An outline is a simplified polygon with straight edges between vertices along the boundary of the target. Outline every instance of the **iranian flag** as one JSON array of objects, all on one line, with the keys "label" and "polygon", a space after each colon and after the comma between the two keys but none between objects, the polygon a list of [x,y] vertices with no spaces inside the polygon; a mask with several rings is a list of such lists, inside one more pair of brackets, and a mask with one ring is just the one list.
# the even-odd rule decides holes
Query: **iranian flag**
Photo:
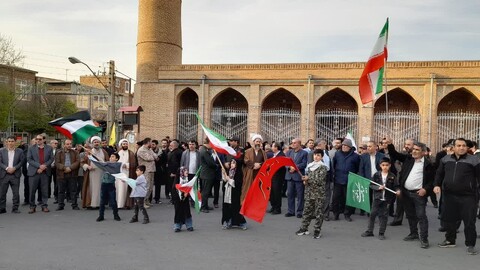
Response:
[{"label": "iranian flag", "polygon": [[73,140],[73,144],[77,144],[82,143],[90,137],[102,131],[101,127],[96,126],[92,120],[88,111],[80,111],[73,114],[65,117],[59,118],[49,122],[49,125],[53,126],[57,131],[64,135],[68,138]]},{"label": "iranian flag", "polygon": [[195,207],[195,211],[196,210],[198,214],[200,211],[202,198],[201,200],[201,193],[199,189],[198,178],[201,167],[199,167],[194,178],[193,178],[188,182],[184,184],[176,184],[175,186],[177,190],[184,193],[185,194],[189,194],[192,199],[193,199]]},{"label": "iranian flag", "polygon": [[371,54],[360,78],[359,83],[359,91],[362,103],[363,104],[371,102],[375,100],[376,96],[382,92],[383,79],[384,75],[384,67],[386,63],[387,59],[388,24],[389,25],[388,17],[387,20],[378,38]]},{"label": "iranian flag", "polygon": [[211,146],[216,152],[228,155],[232,155],[236,158],[240,157],[241,153],[237,153],[233,148],[229,146],[227,141],[225,137],[218,133],[206,127],[203,122],[201,118],[197,115],[196,115],[202,127],[205,134],[208,138]]}]

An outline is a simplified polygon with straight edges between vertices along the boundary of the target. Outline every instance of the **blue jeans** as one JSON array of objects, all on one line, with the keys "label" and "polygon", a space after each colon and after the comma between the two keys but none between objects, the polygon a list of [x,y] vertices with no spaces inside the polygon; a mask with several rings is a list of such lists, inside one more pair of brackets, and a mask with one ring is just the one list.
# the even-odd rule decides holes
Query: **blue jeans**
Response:
[{"label": "blue jeans", "polygon": [[113,183],[102,183],[101,186],[100,207],[99,211],[99,215],[100,217],[104,217],[105,207],[105,203],[107,199],[109,200],[109,204],[113,211],[114,216],[118,216],[118,209],[116,199],[116,191],[115,184]]},{"label": "blue jeans", "polygon": [[[185,220],[185,224],[186,228],[192,228],[193,226],[193,221],[191,217],[190,218],[186,218]],[[174,223],[174,229],[181,229],[182,225],[183,224],[178,223]]]}]

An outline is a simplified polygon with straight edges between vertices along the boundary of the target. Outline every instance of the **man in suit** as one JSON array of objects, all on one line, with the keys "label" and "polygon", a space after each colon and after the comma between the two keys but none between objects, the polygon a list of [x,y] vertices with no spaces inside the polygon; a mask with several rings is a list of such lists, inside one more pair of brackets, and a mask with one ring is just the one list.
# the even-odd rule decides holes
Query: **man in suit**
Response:
[{"label": "man in suit", "polygon": [[[170,150],[167,155],[167,168],[169,176],[167,179],[167,185],[173,190],[174,190],[173,185],[175,183],[175,179],[180,176],[179,175],[180,164],[182,156],[183,150],[179,146],[179,145],[178,141],[174,140],[170,142],[169,148]],[[169,200],[171,201],[169,202],[173,204],[173,200]]]},{"label": "man in suit", "polygon": [[208,206],[208,198],[209,194],[212,189],[216,176],[217,163],[213,156],[213,152],[211,148],[209,138],[205,138],[203,147],[201,147],[199,152],[200,164],[201,168],[199,177],[201,181],[201,186],[202,206],[201,211],[205,213],[209,213],[209,210],[213,210],[213,208]]},{"label": "man in suit", "polygon": [[36,144],[28,149],[27,159],[29,164],[28,171],[29,181],[30,209],[29,214],[32,214],[36,212],[35,196],[35,192],[39,184],[42,196],[42,201],[41,206],[43,212],[49,212],[48,205],[48,190],[49,180],[52,172],[51,169],[51,165],[54,160],[53,151],[51,146],[45,144],[44,136],[40,134],[36,136]]},{"label": "man in suit", "polygon": [[[282,167],[274,174],[272,178],[271,191],[270,199],[271,207],[270,213],[273,215],[281,214],[282,198],[282,191],[283,183],[285,180],[286,168]],[[272,158],[280,157],[285,155],[282,150],[279,142],[273,142],[271,147],[273,154]]]},{"label": "man in suit", "polygon": [[58,206],[56,210],[59,211],[63,210],[65,205],[64,203],[66,195],[66,191],[70,192],[70,196],[72,203],[72,210],[79,210],[77,203],[76,193],[77,185],[77,180],[78,170],[80,166],[80,160],[79,153],[72,149],[72,140],[65,140],[64,147],[63,149],[57,151],[55,158],[56,178],[58,190]]},{"label": "man in suit", "polygon": [[[359,175],[371,180],[373,179],[373,176],[376,172],[381,170],[380,166],[380,162],[384,155],[377,151],[376,142],[370,141],[366,145],[366,152],[360,156],[360,160]],[[370,190],[370,202],[373,202],[373,192],[374,191]],[[362,209],[359,215],[364,215],[364,211]]]},{"label": "man in suit", "polygon": [[[421,248],[429,248],[428,235],[428,219],[426,213],[427,194],[433,190],[433,182],[435,174],[435,169],[433,164],[425,156],[427,148],[425,144],[416,141],[413,145],[411,154],[402,154],[397,152],[391,143],[391,140],[388,140],[388,147],[389,153],[402,163],[401,171],[399,177],[399,181],[402,199],[399,201],[403,204],[410,228],[410,234],[404,238],[404,241],[412,241],[420,238],[421,244]],[[417,226],[420,225],[420,234]]]},{"label": "man in suit", "polygon": [[300,139],[297,138],[293,139],[291,144],[292,148],[287,152],[286,156],[292,158],[297,167],[299,171],[298,171],[293,167],[289,167],[285,175],[285,179],[287,182],[287,189],[288,209],[285,215],[286,217],[290,217],[295,215],[295,196],[297,199],[297,205],[296,214],[297,218],[303,218],[304,198],[304,186],[302,178],[302,174],[303,176],[307,165],[308,153],[302,149]]},{"label": "man in suit", "polygon": [[0,149],[0,214],[6,213],[6,196],[9,186],[11,187],[13,196],[13,202],[12,213],[20,213],[18,209],[20,202],[19,190],[21,174],[21,169],[24,159],[24,155],[22,150],[18,148],[15,148],[15,143],[16,141],[14,136],[9,136],[6,141],[6,147]]}]

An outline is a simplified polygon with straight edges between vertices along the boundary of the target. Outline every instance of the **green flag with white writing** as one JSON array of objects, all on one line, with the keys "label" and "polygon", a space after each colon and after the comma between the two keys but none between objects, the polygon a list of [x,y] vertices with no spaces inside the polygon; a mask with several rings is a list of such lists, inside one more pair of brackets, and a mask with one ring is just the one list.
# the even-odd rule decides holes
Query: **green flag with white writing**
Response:
[{"label": "green flag with white writing", "polygon": [[370,189],[370,180],[353,173],[349,173],[348,180],[346,205],[364,210],[370,214],[370,205],[371,207],[369,195]]}]

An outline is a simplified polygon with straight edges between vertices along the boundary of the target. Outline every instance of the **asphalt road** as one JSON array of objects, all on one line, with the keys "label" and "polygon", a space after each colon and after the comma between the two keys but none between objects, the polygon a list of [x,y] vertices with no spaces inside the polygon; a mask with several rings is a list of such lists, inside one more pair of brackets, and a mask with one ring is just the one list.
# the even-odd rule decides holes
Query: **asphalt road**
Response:
[{"label": "asphalt road", "polygon": [[441,249],[435,245],[444,239],[443,233],[438,232],[439,222],[436,216],[436,210],[429,204],[427,211],[429,215],[431,247],[427,250],[421,249],[418,242],[405,242],[401,239],[408,234],[408,227],[404,219],[404,226],[388,227],[386,233],[387,240],[381,241],[375,237],[365,239],[360,236],[367,226],[367,218],[355,215],[351,223],[344,220],[324,222],[321,239],[314,239],[310,236],[296,236],[295,231],[299,228],[300,218],[267,215],[262,225],[249,220],[249,228],[245,231],[239,229],[221,230],[221,208],[207,213],[193,214],[195,231],[189,233],[184,229],[178,233],[173,233],[173,206],[165,203],[148,209],[151,223],[146,225],[140,223],[128,224],[134,211],[120,210],[121,222],[114,221],[111,210],[107,209],[105,222],[95,222],[98,212],[93,210],[72,211],[68,204],[64,211],[56,212],[53,200],[49,200],[51,213],[28,214],[28,207],[21,207],[22,214],[11,214],[11,193],[7,203],[8,213],[0,215],[0,269],[17,269],[21,270],[38,269],[309,269],[437,269],[478,269],[479,256],[467,256],[462,228],[457,240],[457,248]]}]

